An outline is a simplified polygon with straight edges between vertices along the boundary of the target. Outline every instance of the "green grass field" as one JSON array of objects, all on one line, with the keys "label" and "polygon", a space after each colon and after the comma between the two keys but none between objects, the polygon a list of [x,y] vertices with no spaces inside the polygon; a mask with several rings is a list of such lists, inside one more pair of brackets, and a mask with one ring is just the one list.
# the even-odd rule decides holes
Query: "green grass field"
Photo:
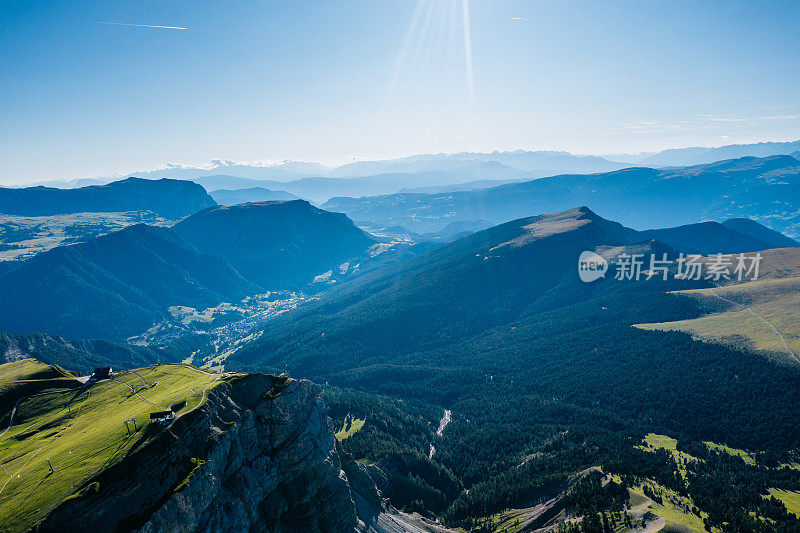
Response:
[{"label": "green grass field", "polygon": [[[650,512],[666,521],[665,529],[675,526],[682,530],[700,533],[706,531],[702,519],[706,515],[702,510],[699,517],[690,511],[695,506],[691,500],[650,480],[646,480],[644,484],[648,485],[650,489],[659,494],[662,499],[662,503],[653,502],[649,508]],[[631,504],[633,507],[634,497],[638,502],[650,500],[643,493],[643,484],[629,490],[631,497]]]},{"label": "green grass field", "polygon": [[704,442],[705,445],[711,449],[727,453],[730,455],[733,455],[741,457],[745,463],[752,466],[756,464],[755,458],[749,453],[743,450],[732,448],[724,445],[718,444],[711,442]]},{"label": "green grass field", "polygon": [[[0,532],[24,531],[36,524],[52,509],[69,496],[92,475],[120,460],[144,435],[143,427],[149,423],[149,412],[174,407],[179,416],[199,406],[204,400],[206,391],[220,382],[222,375],[204,373],[191,367],[178,365],[162,365],[135,370],[118,375],[112,380],[100,382],[86,389],[53,392],[54,387],[47,385],[46,394],[26,399],[19,403],[12,426],[0,438]],[[18,392],[24,397],[47,365],[30,360],[0,365],[1,395],[11,398]],[[135,417],[138,432],[129,421],[130,435],[124,422]],[[55,378],[69,381],[70,387],[81,386],[75,379]],[[47,459],[54,469],[51,474]]]},{"label": "green grass field", "polygon": [[494,533],[517,533],[525,529],[525,523],[528,518],[528,513],[530,513],[530,509],[509,509],[495,514],[488,517],[485,524],[488,528],[489,526]]},{"label": "green grass field", "polygon": [[[796,363],[786,346],[796,355],[800,354],[800,323],[795,318],[800,312],[800,278],[785,278],[781,279],[766,279],[718,288],[682,291],[676,293],[696,300],[709,309],[727,307],[724,311],[716,312],[694,319],[660,323],[640,324],[634,325],[640,329],[670,331],[684,331],[699,340],[726,344],[780,355]],[[735,302],[740,305],[733,305],[720,298]]]},{"label": "green grass field", "polygon": [[348,413],[345,418],[343,426],[339,431],[335,433],[335,438],[339,441],[346,439],[350,436],[361,430],[365,423],[365,419],[358,419],[353,417]]},{"label": "green grass field", "polygon": [[648,451],[654,451],[658,449],[663,449],[671,452],[674,459],[677,464],[682,475],[686,477],[686,469],[685,464],[691,461],[697,461],[698,459],[685,452],[677,451],[677,440],[668,436],[650,433],[645,436],[643,445],[638,448]]}]

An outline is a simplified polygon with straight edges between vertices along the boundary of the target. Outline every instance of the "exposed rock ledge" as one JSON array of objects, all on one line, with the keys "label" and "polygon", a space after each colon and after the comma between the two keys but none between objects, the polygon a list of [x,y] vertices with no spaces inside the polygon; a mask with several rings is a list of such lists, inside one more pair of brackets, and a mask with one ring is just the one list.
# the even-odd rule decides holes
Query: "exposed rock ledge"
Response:
[{"label": "exposed rock ledge", "polygon": [[204,406],[179,418],[166,430],[157,431],[124,460],[87,481],[79,492],[83,495],[68,499],[47,516],[39,531],[140,531],[146,533],[168,532],[291,531],[420,531],[427,530],[409,522],[395,512],[388,512],[366,468],[346,458],[343,465],[318,388],[311,382],[250,373],[213,388]]}]

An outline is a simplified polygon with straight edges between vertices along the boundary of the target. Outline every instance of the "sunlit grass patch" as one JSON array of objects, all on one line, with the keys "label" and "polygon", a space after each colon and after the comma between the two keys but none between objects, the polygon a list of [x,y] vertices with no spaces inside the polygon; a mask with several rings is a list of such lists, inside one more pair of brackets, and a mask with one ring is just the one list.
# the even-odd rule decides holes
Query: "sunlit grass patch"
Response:
[{"label": "sunlit grass patch", "polygon": [[769,495],[774,497],[782,502],[786,507],[789,512],[794,514],[800,518],[800,492],[779,489],[773,488],[769,489]]},{"label": "sunlit grass patch", "polygon": [[[699,533],[706,531],[703,519],[708,515],[701,510],[697,509],[692,500],[651,480],[646,480],[645,482],[631,489],[631,494],[639,497],[636,501],[643,501],[646,486],[649,492],[656,494],[661,502],[654,501],[649,512],[666,520],[665,530],[672,526]],[[632,496],[631,505],[635,501]]]},{"label": "sunlit grass patch", "polygon": [[344,420],[343,427],[339,431],[335,433],[335,438],[339,441],[346,439],[360,430],[361,430],[365,423],[365,419],[358,419],[353,417],[348,413]]},{"label": "sunlit grass patch", "polygon": [[637,448],[647,451],[653,451],[661,449],[669,451],[672,455],[677,465],[682,476],[686,478],[686,464],[690,462],[698,461],[699,459],[685,452],[677,451],[677,440],[668,436],[650,433],[644,437],[643,445]]},{"label": "sunlit grass patch", "polygon": [[755,458],[749,453],[743,450],[732,448],[724,445],[718,444],[711,442],[704,442],[705,445],[710,449],[726,453],[730,455],[738,456],[743,459],[744,462],[749,465],[755,465],[756,463]]}]

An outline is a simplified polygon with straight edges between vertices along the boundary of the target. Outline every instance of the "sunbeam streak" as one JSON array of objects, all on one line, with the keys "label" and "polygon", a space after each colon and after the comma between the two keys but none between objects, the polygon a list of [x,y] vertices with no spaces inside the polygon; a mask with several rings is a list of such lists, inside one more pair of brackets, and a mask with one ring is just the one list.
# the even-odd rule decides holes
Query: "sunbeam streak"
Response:
[{"label": "sunbeam streak", "polygon": [[[467,78],[466,87],[453,87],[456,91],[465,90],[470,109],[474,108],[475,99],[471,35],[470,8],[468,0],[418,0],[409,24],[404,35],[388,76],[384,103],[382,111],[387,112],[393,104],[395,98],[401,95],[404,100],[416,98],[424,91],[429,90],[435,77],[441,77],[445,83],[457,82],[464,78],[455,73],[464,69]],[[459,44],[461,28],[463,28],[463,45]],[[462,56],[461,45],[465,49]]]},{"label": "sunbeam streak", "polygon": [[408,51],[413,36],[422,14],[423,6],[426,0],[419,0],[413,15],[412,20],[409,26],[397,55],[395,62],[390,75],[389,85],[387,91],[385,108],[393,98]]},{"label": "sunbeam streak", "polygon": [[472,51],[471,40],[470,23],[469,0],[463,0],[463,16],[464,38],[465,54],[467,82],[470,105],[474,106],[474,83],[473,72]]}]

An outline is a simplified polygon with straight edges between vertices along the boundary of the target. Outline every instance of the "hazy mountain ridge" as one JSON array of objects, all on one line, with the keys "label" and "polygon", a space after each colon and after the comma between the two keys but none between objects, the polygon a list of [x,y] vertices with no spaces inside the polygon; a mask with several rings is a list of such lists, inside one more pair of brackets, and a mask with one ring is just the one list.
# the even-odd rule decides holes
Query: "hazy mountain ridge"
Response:
[{"label": "hazy mountain ridge", "polygon": [[[800,246],[797,242],[783,235],[748,219],[732,219],[721,223],[713,222],[705,222],[663,229],[640,231],[640,237],[655,239],[668,245],[677,250],[688,253],[697,253],[705,255],[751,252],[786,246]],[[741,220],[747,220],[746,234],[739,231],[735,228],[741,225]],[[758,237],[752,236],[757,233]]]},{"label": "hazy mountain ridge", "polygon": [[43,187],[19,188],[0,188],[0,213],[27,216],[39,216],[87,212],[106,212],[149,211],[165,217],[175,219],[185,216],[216,204],[203,188],[196,184],[187,181],[165,179],[151,180],[130,178],[104,185],[96,185],[71,189],[59,189]]},{"label": "hazy mountain ridge", "polygon": [[778,155],[791,155],[800,149],[800,140],[791,142],[766,142],[747,144],[736,144],[710,148],[698,147],[679,149],[669,149],[640,158],[630,158],[639,165],[652,166],[683,166],[707,164],[722,160],[746,157],[768,157]]},{"label": "hazy mountain ridge", "polygon": [[552,172],[560,173],[567,172],[599,172],[622,168],[623,164],[609,161],[599,156],[584,156],[558,151],[533,151],[517,150],[506,152],[479,153],[467,152],[451,154],[421,154],[402,158],[380,161],[361,161],[344,165],[333,170],[329,175],[333,177],[354,177],[373,174],[426,172],[435,171],[480,169],[488,164],[497,167],[511,168],[521,171],[546,174]]},{"label": "hazy mountain ridge", "polygon": [[723,220],[743,217],[756,219],[771,228],[793,236],[800,236],[800,200],[800,161],[790,156],[775,156],[766,158],[744,158],[691,167],[668,169],[632,168],[601,174],[555,176],[486,189],[438,194],[408,193],[365,198],[334,198],[322,205],[325,209],[347,213],[351,218],[387,225],[399,225],[420,233],[437,230],[451,221],[485,219],[497,224],[531,214],[551,212],[577,205],[586,205],[603,215],[617,218],[624,224],[640,229],[690,224],[702,220]]},{"label": "hazy mountain ridge", "polygon": [[243,189],[223,189],[213,190],[209,193],[219,205],[227,206],[251,202],[272,201],[283,201],[300,199],[297,196],[282,190],[272,190],[260,187],[254,187]]},{"label": "hazy mountain ridge", "polygon": [[797,241],[782,234],[766,227],[748,218],[735,218],[723,221],[723,225],[740,233],[770,244],[775,248],[788,247],[792,247],[800,245]]},{"label": "hazy mountain ridge", "polygon": [[462,183],[485,178],[501,179],[505,181],[529,179],[540,175],[499,165],[483,164],[479,169],[465,169],[454,171],[432,171],[412,173],[398,173],[336,178],[330,177],[308,177],[286,182],[254,180],[232,176],[208,176],[193,180],[210,190],[222,188],[236,189],[260,187],[275,190],[282,190],[301,198],[320,203],[332,197],[341,195],[354,196],[367,196],[391,193],[407,188],[435,186],[447,186],[457,188]]},{"label": "hazy mountain ridge", "polygon": [[12,334],[0,333],[0,364],[18,361],[27,358],[35,358],[44,363],[66,367],[85,375],[90,374],[94,368],[108,366],[119,368],[130,368],[152,364],[160,361],[160,355],[148,348],[103,340],[84,340],[68,341],[60,337],[40,333]]},{"label": "hazy mountain ridge", "polygon": [[[727,145],[719,147],[696,147],[667,149],[656,152],[634,154],[582,155],[553,150],[526,150],[424,154],[382,160],[360,161],[331,167],[312,162],[294,161],[266,164],[215,160],[208,166],[171,165],[164,168],[130,173],[126,177],[167,178],[195,181],[202,184],[204,180],[218,176],[244,180],[285,182],[307,177],[362,177],[370,175],[392,173],[413,173],[439,171],[471,171],[485,163],[491,163],[498,167],[512,168],[518,171],[533,171],[547,175],[574,173],[598,173],[634,166],[686,166],[711,163],[715,161],[745,157],[766,157],[776,155],[795,155],[800,153],[800,141],[785,142],[767,142]],[[63,188],[70,188],[108,183],[118,178],[99,177],[68,180],[51,180],[32,184]],[[227,188],[223,185],[210,188]]]}]

